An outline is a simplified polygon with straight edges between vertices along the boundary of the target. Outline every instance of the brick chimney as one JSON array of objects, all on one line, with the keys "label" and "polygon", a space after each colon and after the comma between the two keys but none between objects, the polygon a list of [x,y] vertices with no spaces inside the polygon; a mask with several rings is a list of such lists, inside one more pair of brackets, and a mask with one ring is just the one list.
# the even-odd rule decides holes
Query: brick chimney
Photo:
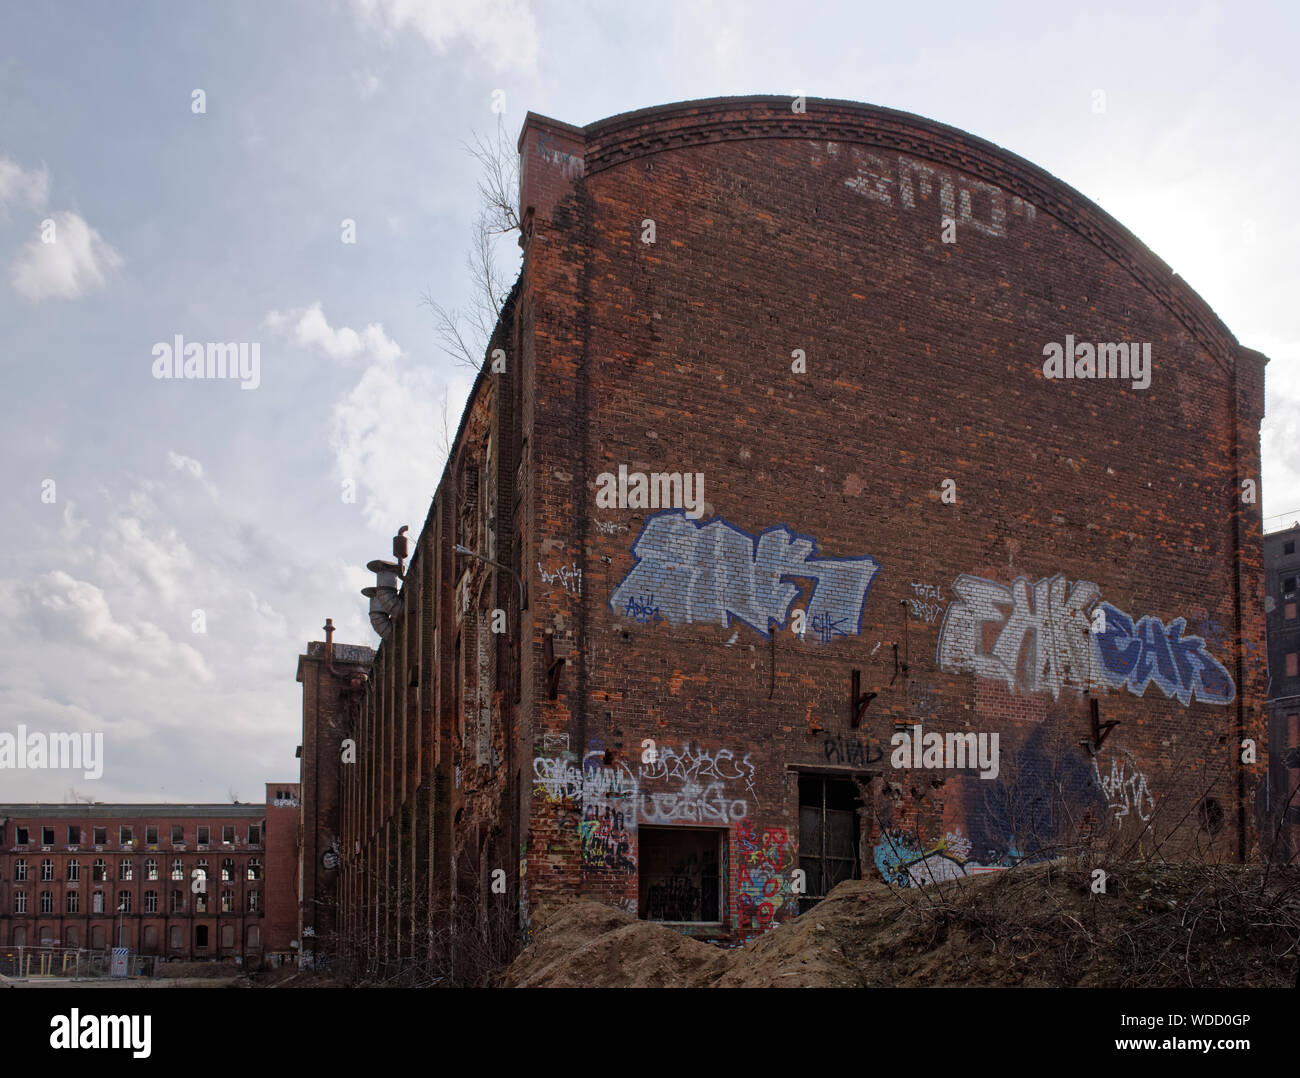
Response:
[{"label": "brick chimney", "polygon": [[585,173],[585,142],[581,128],[529,112],[525,119],[518,143],[520,158],[520,219],[525,221],[531,209],[537,222],[549,222],[555,206]]}]

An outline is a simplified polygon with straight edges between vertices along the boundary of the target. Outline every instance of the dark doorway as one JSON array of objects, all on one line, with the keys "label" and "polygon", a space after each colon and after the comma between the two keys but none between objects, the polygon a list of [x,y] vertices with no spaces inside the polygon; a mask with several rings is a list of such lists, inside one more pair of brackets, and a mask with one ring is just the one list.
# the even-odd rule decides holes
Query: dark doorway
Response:
[{"label": "dark doorway", "polygon": [[196,949],[206,949],[208,945],[208,926],[204,925],[198,925],[195,929],[195,945]]},{"label": "dark doorway", "polygon": [[638,908],[640,920],[717,924],[721,922],[721,872],[723,832],[715,830],[641,827],[639,834],[639,885]]},{"label": "dark doorway", "polygon": [[799,912],[803,913],[817,903],[837,884],[844,880],[861,878],[858,809],[861,803],[856,784],[851,781],[806,774],[799,779],[800,822],[799,866],[805,873],[806,892],[799,897]]}]

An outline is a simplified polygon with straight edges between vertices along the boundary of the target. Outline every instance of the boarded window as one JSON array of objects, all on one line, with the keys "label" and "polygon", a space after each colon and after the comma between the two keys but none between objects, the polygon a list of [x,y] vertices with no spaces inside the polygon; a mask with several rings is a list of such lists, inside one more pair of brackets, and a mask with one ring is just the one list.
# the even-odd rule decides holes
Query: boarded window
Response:
[{"label": "boarded window", "polygon": [[1284,616],[1286,620],[1295,620],[1297,616],[1297,602],[1291,601],[1284,604]]},{"label": "boarded window", "polygon": [[1298,668],[1298,657],[1297,653],[1293,652],[1287,654],[1285,658],[1285,675],[1288,677],[1296,677],[1300,671]]},{"label": "boarded window", "polygon": [[720,923],[722,905],[720,866],[722,862],[724,832],[716,830],[641,827],[639,834],[639,915],[641,919],[674,922]]},{"label": "boarded window", "polygon": [[812,907],[837,884],[845,880],[860,878],[858,796],[856,785],[850,781],[814,775],[802,775],[799,782],[800,814],[799,867],[804,871],[806,891],[799,899],[800,914]]}]

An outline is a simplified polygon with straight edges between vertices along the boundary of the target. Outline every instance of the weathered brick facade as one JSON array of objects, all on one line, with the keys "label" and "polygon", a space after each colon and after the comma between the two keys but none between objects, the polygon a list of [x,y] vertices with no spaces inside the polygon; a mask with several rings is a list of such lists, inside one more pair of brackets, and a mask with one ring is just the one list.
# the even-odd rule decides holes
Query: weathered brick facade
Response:
[{"label": "weathered brick facade", "polygon": [[[585,894],[712,938],[737,940],[785,919],[846,874],[882,875],[902,883],[1000,868],[1092,842],[1100,856],[1255,856],[1266,754],[1258,477],[1264,357],[1241,346],[1200,299],[1132,235],[1077,193],[1013,154],[922,118],[846,102],[745,98],[664,106],[577,128],[529,114],[520,139],[524,267],[489,349],[502,348],[506,370],[481,374],[362,695],[358,764],[344,771],[344,901],[355,935],[379,961],[436,950],[448,919],[486,934],[485,921],[509,913],[524,929],[539,906]],[[999,734],[1000,773],[893,766],[891,736],[918,723],[926,733]],[[1150,344],[1151,381],[1045,378],[1045,345],[1063,342]],[[638,475],[703,475],[702,502],[675,508],[625,497]],[[457,542],[505,564],[527,584],[525,610],[510,573],[451,551]],[[1094,707],[1107,737],[1092,753]],[[1242,763],[1244,738],[1260,747],[1256,762]]]}]

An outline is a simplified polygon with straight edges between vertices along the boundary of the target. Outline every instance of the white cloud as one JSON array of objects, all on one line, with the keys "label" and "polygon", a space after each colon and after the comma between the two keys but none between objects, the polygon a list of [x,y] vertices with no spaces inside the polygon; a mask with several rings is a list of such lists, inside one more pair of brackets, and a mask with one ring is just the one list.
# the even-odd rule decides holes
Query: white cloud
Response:
[{"label": "white cloud", "polygon": [[404,522],[417,531],[426,514],[444,464],[442,420],[442,397],[447,394],[448,437],[452,437],[471,384],[460,379],[439,392],[431,375],[422,369],[394,369],[372,364],[349,394],[335,405],[331,441],[341,479],[353,479],[364,496],[363,506],[368,525],[387,534]]},{"label": "white cloud", "polygon": [[199,653],[190,645],[173,641],[158,625],[144,619],[120,620],[114,617],[104,592],[97,586],[75,578],[63,570],[55,570],[44,574],[20,596],[37,624],[48,636],[92,648],[101,657],[110,657],[128,674],[134,676],[142,669],[186,674],[205,682],[213,681],[213,674]]},{"label": "white cloud", "polygon": [[93,286],[103,285],[105,271],[111,271],[123,264],[120,256],[76,213],[62,211],[53,215],[54,242],[44,243],[39,229],[16,258],[12,267],[12,282],[16,291],[33,303],[49,298],[76,298]]},{"label": "white cloud", "polygon": [[527,0],[480,0],[476,3],[467,3],[463,0],[356,0],[357,7],[366,18],[389,34],[409,28],[423,37],[435,52],[445,56],[453,39],[465,39],[494,70],[530,73],[535,70],[539,48],[536,22]]},{"label": "white cloud", "polygon": [[186,471],[194,478],[201,479],[203,474],[202,464],[195,459],[169,450],[168,455],[170,462],[174,469]]},{"label": "white cloud", "polygon": [[401,348],[386,335],[381,324],[370,323],[360,333],[348,327],[337,329],[330,328],[318,301],[307,308],[288,312],[270,311],[266,318],[267,324],[276,329],[289,329],[297,343],[305,347],[314,347],[333,359],[351,360],[364,358],[387,364],[402,355]]},{"label": "white cloud", "polygon": [[0,206],[12,201],[20,201],[31,209],[38,209],[45,205],[49,194],[49,173],[43,166],[40,171],[22,169],[18,164],[8,157],[0,157]]}]

